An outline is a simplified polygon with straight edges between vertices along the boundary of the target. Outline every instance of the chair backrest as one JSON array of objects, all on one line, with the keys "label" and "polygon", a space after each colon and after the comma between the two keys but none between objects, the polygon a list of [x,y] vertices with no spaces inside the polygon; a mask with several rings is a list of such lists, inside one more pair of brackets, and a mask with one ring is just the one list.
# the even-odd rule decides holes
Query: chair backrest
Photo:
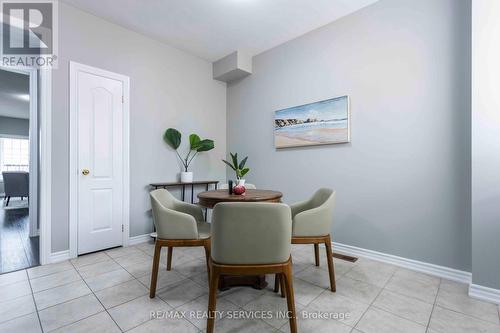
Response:
[{"label": "chair backrest", "polygon": [[[249,183],[245,183],[245,189],[256,189],[256,186],[253,184]],[[227,189],[229,188],[228,183],[225,183],[220,185],[219,184],[218,189]]]},{"label": "chair backrest", "polygon": [[291,230],[292,224],[290,208],[286,204],[274,203],[219,203],[214,207],[211,230],[212,234],[211,247],[211,257],[216,263],[225,264],[268,264],[285,262],[290,258],[291,242]]},{"label": "chair backrest", "polygon": [[196,221],[192,216],[175,210],[177,199],[168,191],[164,189],[158,189],[150,192],[153,219],[158,237],[159,239],[196,239],[198,236],[198,231]]},{"label": "chair backrest", "polygon": [[12,196],[15,197],[29,197],[29,173],[25,172],[2,172],[4,183],[4,188],[5,196],[8,197]]},{"label": "chair backrest", "polygon": [[322,188],[315,192],[315,193],[305,204],[302,211],[296,214],[293,218],[293,236],[322,236],[330,234],[333,222],[333,211],[335,206],[336,194],[332,189]]},{"label": "chair backrest", "polygon": [[323,205],[330,205],[334,203],[335,193],[336,192],[331,189],[325,188],[320,188],[320,189],[316,191],[310,200],[311,204],[311,208],[315,208],[319,207]]}]

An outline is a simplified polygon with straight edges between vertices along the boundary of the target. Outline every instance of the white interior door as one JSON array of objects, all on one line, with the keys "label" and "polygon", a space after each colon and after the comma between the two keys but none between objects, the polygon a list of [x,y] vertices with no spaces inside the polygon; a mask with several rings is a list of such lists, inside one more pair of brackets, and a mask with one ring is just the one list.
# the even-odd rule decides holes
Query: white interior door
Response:
[{"label": "white interior door", "polygon": [[80,70],[76,73],[76,89],[72,89],[76,96],[72,96],[77,115],[77,140],[78,150],[77,154],[78,176],[77,184],[78,254],[82,254],[122,245],[124,216],[123,212],[124,170],[123,146],[124,130],[124,81],[110,77],[99,71]]}]

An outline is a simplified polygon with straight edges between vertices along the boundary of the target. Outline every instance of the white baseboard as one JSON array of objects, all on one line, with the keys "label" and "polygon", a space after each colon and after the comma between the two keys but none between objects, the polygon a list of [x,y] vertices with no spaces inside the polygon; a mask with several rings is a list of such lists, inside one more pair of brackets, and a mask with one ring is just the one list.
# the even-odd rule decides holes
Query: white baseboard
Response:
[{"label": "white baseboard", "polygon": [[140,235],[138,236],[130,237],[129,240],[129,246],[132,246],[138,244],[147,242],[152,239],[149,233],[147,234]]},{"label": "white baseboard", "polygon": [[49,261],[49,263],[55,263],[71,259],[69,250],[65,250],[63,251],[55,252],[50,254]]},{"label": "white baseboard", "polygon": [[474,284],[470,284],[469,289],[469,296],[475,298],[485,301],[491,302],[493,303],[500,304],[500,290],[482,286]]},{"label": "white baseboard", "polygon": [[446,267],[401,257],[375,251],[352,246],[339,243],[333,242],[334,251],[348,255],[363,257],[391,264],[412,270],[458,282],[470,284],[471,282],[471,273]]}]

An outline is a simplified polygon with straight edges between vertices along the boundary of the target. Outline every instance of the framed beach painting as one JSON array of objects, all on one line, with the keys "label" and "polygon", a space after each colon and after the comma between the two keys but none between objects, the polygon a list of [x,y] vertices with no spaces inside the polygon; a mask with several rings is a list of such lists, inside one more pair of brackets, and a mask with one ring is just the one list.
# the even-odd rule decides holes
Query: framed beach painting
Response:
[{"label": "framed beach painting", "polygon": [[348,95],[330,99],[276,111],[274,120],[275,124],[274,130],[275,148],[281,148],[330,144],[345,143],[350,142],[350,108]]}]

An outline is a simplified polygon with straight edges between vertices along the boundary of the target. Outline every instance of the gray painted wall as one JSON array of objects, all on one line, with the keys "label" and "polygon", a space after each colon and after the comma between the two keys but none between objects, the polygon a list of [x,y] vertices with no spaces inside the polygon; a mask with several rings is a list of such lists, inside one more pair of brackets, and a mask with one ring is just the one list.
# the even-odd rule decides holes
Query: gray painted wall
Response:
[{"label": "gray painted wall", "polygon": [[[227,99],[228,125],[228,150],[249,155],[248,166],[252,169],[246,179],[262,188],[278,189],[284,192],[284,202],[292,202],[308,198],[319,186],[337,189],[337,208],[335,213],[333,232],[334,241],[467,271],[471,270],[470,205],[470,5],[469,0],[382,0],[375,4],[340,20],[254,57],[253,75],[228,85]],[[346,94],[350,96],[352,109],[352,142],[347,144],[276,150],[273,146],[273,111]]]},{"label": "gray painted wall", "polygon": [[[29,119],[14,118],[8,117],[0,116],[0,136],[16,136],[29,137]],[[29,104],[28,107],[29,110]]]},{"label": "gray painted wall", "polygon": [[491,288],[500,289],[500,261],[497,257],[500,253],[500,137],[500,97],[498,91],[500,84],[500,65],[497,61],[500,57],[500,2],[496,0],[473,0],[473,23],[472,28],[473,48],[473,63],[472,144],[472,259],[473,283]]},{"label": "gray painted wall", "polygon": [[225,170],[220,161],[226,154],[226,84],[212,79],[212,67],[211,63],[100,19],[60,2],[59,7],[59,31],[60,45],[59,69],[53,71],[53,111],[52,126],[53,130],[52,163],[52,252],[68,249],[69,153],[69,61],[74,61],[130,76],[131,95],[130,180],[130,236],[142,235],[152,230],[148,192],[148,183],[156,181],[174,181],[180,169],[174,152],[170,151],[162,141],[162,134],[167,127],[178,127],[185,135],[192,131],[215,140],[216,149],[197,158],[193,170],[197,179],[225,179]]}]

